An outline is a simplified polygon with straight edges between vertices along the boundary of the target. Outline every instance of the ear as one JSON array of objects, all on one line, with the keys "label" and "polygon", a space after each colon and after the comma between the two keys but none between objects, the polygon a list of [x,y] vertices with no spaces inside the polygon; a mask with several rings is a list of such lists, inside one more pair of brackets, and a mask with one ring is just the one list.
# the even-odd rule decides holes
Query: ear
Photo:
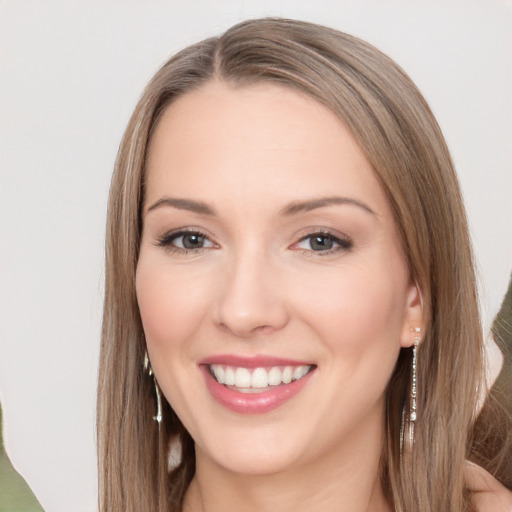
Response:
[{"label": "ear", "polygon": [[421,293],[415,281],[411,283],[407,291],[404,315],[400,340],[401,347],[410,347],[414,344],[415,336],[417,336],[416,329],[420,328],[422,334],[424,331],[424,326],[425,320],[422,305]]}]

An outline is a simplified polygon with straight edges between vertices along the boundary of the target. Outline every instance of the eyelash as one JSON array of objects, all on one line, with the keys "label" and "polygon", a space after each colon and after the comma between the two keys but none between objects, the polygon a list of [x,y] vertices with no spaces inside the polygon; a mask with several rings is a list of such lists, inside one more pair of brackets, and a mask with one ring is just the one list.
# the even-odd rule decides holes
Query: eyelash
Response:
[{"label": "eyelash", "polygon": [[[330,255],[342,251],[350,251],[353,247],[353,242],[348,238],[340,238],[327,231],[314,231],[304,236],[290,247],[294,250],[300,251],[308,255],[313,255],[323,256]],[[215,247],[215,243],[210,240],[204,233],[196,230],[181,230],[176,232],[166,233],[158,239],[156,245],[164,248],[169,252],[181,254],[196,254],[205,250],[209,250],[211,247]],[[311,240],[316,237],[325,239],[334,243],[336,247],[325,250],[318,251],[296,247],[294,247],[309,239]],[[172,243],[185,235],[201,237],[204,241],[209,241],[211,245],[206,247],[190,248],[178,247]]]},{"label": "eyelash", "polygon": [[182,254],[189,254],[193,253],[196,254],[205,250],[209,250],[211,247],[188,248],[182,247],[178,247],[172,243],[178,239],[187,235],[192,236],[196,236],[208,241],[212,244],[212,248],[215,245],[206,235],[199,231],[195,230],[180,230],[180,231],[168,233],[165,234],[159,238],[156,245],[165,248],[168,252]]},{"label": "eyelash", "polygon": [[315,231],[304,236],[291,247],[296,246],[309,239],[310,241],[310,246],[313,238],[322,238],[333,242],[337,246],[330,249],[320,251],[316,251],[312,249],[305,249],[297,247],[295,250],[300,251],[308,255],[323,256],[333,255],[338,252],[345,251],[350,251],[354,245],[351,239],[347,238],[341,238],[327,231]]}]

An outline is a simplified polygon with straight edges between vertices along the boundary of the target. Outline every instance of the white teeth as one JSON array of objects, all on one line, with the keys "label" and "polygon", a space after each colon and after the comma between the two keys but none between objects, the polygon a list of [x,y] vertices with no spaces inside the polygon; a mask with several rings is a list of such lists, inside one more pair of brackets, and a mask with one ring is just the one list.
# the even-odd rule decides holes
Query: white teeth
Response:
[{"label": "white teeth", "polygon": [[251,374],[248,369],[240,367],[236,369],[235,374],[235,386],[241,388],[247,388],[251,387]]},{"label": "white teeth", "polygon": [[241,367],[224,366],[219,364],[212,364],[210,367],[212,373],[217,381],[221,384],[243,388],[261,389],[282,384],[288,384],[303,377],[313,368],[309,365],[277,367],[277,366],[266,369],[261,367],[251,370]]},{"label": "white teeth", "polygon": [[269,380],[267,371],[263,368],[256,368],[252,374],[251,379],[251,388],[264,388],[268,386]]},{"label": "white teeth", "polygon": [[303,367],[296,367],[293,371],[293,380],[297,380],[304,376],[306,374],[302,372],[304,371],[305,367],[301,366]]},{"label": "white teeth", "polygon": [[235,385],[235,372],[233,368],[228,366],[225,371],[224,378],[224,382],[220,382],[228,385]]},{"label": "white teeth", "polygon": [[282,376],[282,382],[286,384],[287,384],[291,382],[293,377],[293,371],[292,367],[288,366],[287,366],[283,369]]},{"label": "white teeth", "polygon": [[281,370],[277,367],[272,367],[268,373],[268,381],[269,385],[277,385],[281,384],[281,380],[282,374]]},{"label": "white teeth", "polygon": [[212,365],[212,370],[215,376],[216,380],[220,383],[224,383],[225,381],[225,373],[224,368],[220,365]]}]

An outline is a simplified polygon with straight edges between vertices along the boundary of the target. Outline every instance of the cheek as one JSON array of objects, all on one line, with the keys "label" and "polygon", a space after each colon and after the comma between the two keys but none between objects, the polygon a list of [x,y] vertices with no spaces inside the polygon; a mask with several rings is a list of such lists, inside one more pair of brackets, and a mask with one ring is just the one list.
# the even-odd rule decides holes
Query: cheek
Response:
[{"label": "cheek", "polygon": [[207,295],[194,279],[185,272],[178,272],[160,264],[149,261],[142,256],[137,267],[136,282],[136,294],[147,343],[149,348],[167,349],[175,349],[180,340],[185,339],[190,332],[197,326],[204,313],[207,302]]},{"label": "cheek", "polygon": [[392,347],[393,355],[399,347],[402,324],[404,319],[407,273],[402,267],[394,268],[368,264],[348,266],[340,271],[325,276],[310,283],[308,299],[302,307],[310,325],[314,326],[315,330],[322,332],[325,343],[330,346],[331,350],[343,351],[356,357],[371,350],[375,352],[376,344],[384,351]]}]

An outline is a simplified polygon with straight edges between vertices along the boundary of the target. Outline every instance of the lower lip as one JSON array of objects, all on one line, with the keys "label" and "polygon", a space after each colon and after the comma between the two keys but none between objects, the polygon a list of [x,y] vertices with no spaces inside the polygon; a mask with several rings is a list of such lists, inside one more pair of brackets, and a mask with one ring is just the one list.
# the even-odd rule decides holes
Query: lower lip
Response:
[{"label": "lower lip", "polygon": [[207,387],[210,393],[216,401],[231,411],[242,414],[263,414],[271,411],[279,407],[299,393],[307,383],[315,370],[310,371],[307,375],[298,380],[294,381],[289,384],[283,384],[266,391],[254,393],[244,393],[233,390],[219,383],[211,376],[209,367],[201,364],[200,368],[204,375]]}]

